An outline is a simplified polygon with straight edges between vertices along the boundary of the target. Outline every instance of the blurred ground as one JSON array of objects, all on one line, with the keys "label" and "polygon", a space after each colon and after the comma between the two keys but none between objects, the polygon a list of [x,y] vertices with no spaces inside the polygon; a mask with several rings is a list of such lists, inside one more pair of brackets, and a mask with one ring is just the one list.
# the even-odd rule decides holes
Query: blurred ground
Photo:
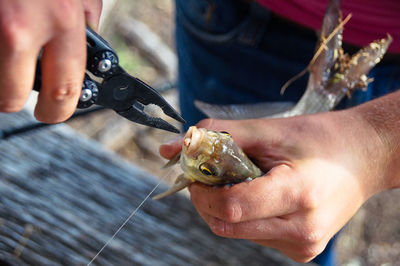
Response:
[{"label": "blurred ground", "polygon": [[[365,265],[400,265],[400,206],[399,202],[400,190],[394,190],[377,196],[369,200],[342,231],[337,243],[340,265],[358,266]],[[134,124],[121,118],[111,111],[101,111],[103,112],[69,122],[68,124],[80,132],[97,140],[107,147],[121,154],[128,160],[148,170],[155,175],[165,178],[166,173],[160,168],[165,162],[158,154],[158,148],[160,144],[177,137],[176,135]],[[165,80],[154,65],[141,55],[135,47],[129,46],[122,36],[115,29],[115,21],[124,16],[130,16],[147,24],[151,30],[157,33],[170,48],[174,50],[174,5],[172,0],[148,0],[144,1],[134,0],[119,0],[117,6],[103,27],[103,35],[118,51],[123,66],[132,74],[150,84],[157,85],[162,84]],[[168,101],[177,107],[176,90],[164,94]],[[178,168],[165,179],[170,182],[179,172]]]}]

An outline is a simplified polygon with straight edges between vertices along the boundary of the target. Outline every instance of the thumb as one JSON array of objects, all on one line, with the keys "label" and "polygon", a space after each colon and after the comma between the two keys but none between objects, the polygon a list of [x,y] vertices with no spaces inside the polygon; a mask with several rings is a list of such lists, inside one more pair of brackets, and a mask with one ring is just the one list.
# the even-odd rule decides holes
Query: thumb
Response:
[{"label": "thumb", "polygon": [[94,30],[97,31],[99,24],[100,17],[102,9],[102,0],[83,0],[83,4],[85,12],[85,16],[87,25]]},{"label": "thumb", "polygon": [[178,139],[176,139],[169,142],[161,145],[159,149],[160,155],[165,158],[167,159],[171,159],[177,154],[181,151],[183,140],[182,136]]},{"label": "thumb", "polygon": [[[196,126],[199,128],[205,128],[210,130],[219,131],[235,132],[236,136],[238,133],[236,128],[241,126],[236,124],[233,120],[220,120],[210,119],[206,119],[199,122]],[[183,140],[183,136],[171,141],[160,146],[159,151],[161,156],[167,159],[171,159],[178,153],[181,151]]]},{"label": "thumb", "polygon": [[[216,131],[225,131],[231,134],[236,143],[246,152],[257,153],[262,148],[263,144],[270,143],[277,140],[282,135],[280,125],[279,123],[274,126],[272,125],[274,120],[266,119],[240,120],[228,120],[206,119],[199,122],[196,126],[199,128],[204,128]],[[170,159],[179,152],[180,152],[183,138],[160,146],[160,154],[165,158]]]},{"label": "thumb", "polygon": [[210,119],[206,119],[199,122],[196,126],[200,128],[205,128],[210,130],[219,131],[225,131],[232,135],[237,144],[243,148],[244,148],[251,144],[251,142],[258,138],[255,138],[256,134],[262,133],[261,128],[264,122],[260,119],[256,120],[224,120]]},{"label": "thumb", "polygon": [[197,124],[195,125],[199,128],[204,128],[215,131],[219,132],[220,131],[225,131],[233,135],[238,137],[244,134],[249,130],[247,130],[247,126],[251,126],[249,125],[252,124],[248,122],[253,120],[224,120],[212,119],[208,118],[201,121]]},{"label": "thumb", "polygon": [[292,137],[296,135],[294,128],[291,127],[295,126],[294,119],[288,118],[281,119],[261,119],[239,120],[222,120],[208,119],[200,121],[197,126],[216,131],[225,131],[231,134],[238,146],[251,158],[269,158],[281,152],[283,148],[286,149],[289,147],[296,147],[297,139]]}]

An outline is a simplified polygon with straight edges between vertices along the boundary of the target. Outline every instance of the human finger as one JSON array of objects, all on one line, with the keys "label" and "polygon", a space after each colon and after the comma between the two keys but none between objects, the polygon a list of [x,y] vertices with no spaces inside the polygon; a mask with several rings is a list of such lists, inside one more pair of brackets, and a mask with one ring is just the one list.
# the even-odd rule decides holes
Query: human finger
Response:
[{"label": "human finger", "polygon": [[326,248],[326,243],[321,243],[313,245],[309,245],[302,243],[277,240],[250,240],[253,242],[260,245],[272,248],[278,250],[296,262],[305,263],[309,262],[321,253]]},{"label": "human finger", "polygon": [[182,147],[183,138],[180,138],[167,143],[160,146],[159,151],[161,155],[162,156],[167,159],[171,159],[177,154],[181,151]]},{"label": "human finger", "polygon": [[249,132],[255,132],[259,131],[253,123],[249,123],[250,120],[225,120],[209,119],[205,119],[201,121],[195,126],[201,128],[205,128],[210,130],[219,131],[226,131],[230,133],[238,143],[238,145],[242,147],[247,143],[241,140],[248,139]]},{"label": "human finger", "polygon": [[35,31],[36,27],[32,27],[32,21],[39,21],[34,25],[45,28],[41,23],[40,17],[36,12],[32,12],[33,7],[30,2],[14,1],[0,1],[0,95],[0,112],[15,112],[20,110],[23,106],[32,88],[37,58],[41,46],[46,38],[45,29],[40,32]]},{"label": "human finger", "polygon": [[75,27],[68,27],[57,35],[45,45],[41,59],[42,75],[42,87],[38,98],[38,102],[35,111],[35,115],[37,119],[44,122],[53,123],[60,122],[65,120],[72,115],[76,107],[81,90],[85,71],[86,59],[86,42],[83,9],[82,12],[77,12],[77,14],[81,14],[81,18],[78,18]]},{"label": "human finger", "polygon": [[308,202],[302,198],[305,191],[301,182],[301,177],[294,175],[290,165],[280,165],[271,169],[265,176],[257,178],[248,182],[244,182],[230,186],[219,187],[213,186],[208,186],[196,183],[190,186],[191,198],[194,205],[199,211],[227,222],[235,223],[257,219],[266,218],[285,215],[307,207]]},{"label": "human finger", "polygon": [[315,237],[311,231],[307,231],[300,221],[296,216],[282,218],[276,217],[237,223],[229,223],[203,213],[199,213],[206,222],[212,231],[212,232],[221,237],[241,239],[248,239],[258,244],[279,250],[293,259],[297,261],[309,261],[323,251],[330,238],[329,235],[323,235],[321,238]]},{"label": "human finger", "polygon": [[247,221],[243,222],[235,223],[231,223],[209,215],[203,212],[198,211],[200,215],[203,219],[208,225],[213,233],[219,236],[229,238],[255,240],[260,239],[277,240],[275,239],[284,240],[290,240],[293,236],[294,226],[290,220],[277,217]]},{"label": "human finger", "polygon": [[3,42],[3,45],[0,44],[0,89],[0,112],[16,112],[22,109],[32,89],[34,78],[39,47],[21,48],[21,49],[14,47],[5,47]]},{"label": "human finger", "polygon": [[[239,130],[245,128],[238,124],[234,121],[229,121],[209,119],[206,119],[199,122],[196,126],[203,128],[203,127],[211,130],[222,131],[222,130],[230,132],[237,136],[243,136],[247,133],[239,133]],[[181,151],[181,149],[183,138],[180,138],[174,141],[161,145],[159,151],[161,155],[165,158],[170,159],[179,152]]]},{"label": "human finger", "polygon": [[[255,164],[259,166],[262,170],[266,171],[281,162],[286,161],[288,156],[287,149],[289,148],[293,150],[296,146],[297,142],[285,137],[288,133],[293,131],[288,124],[290,124],[288,119],[283,123],[278,121],[278,119],[237,120],[226,120],[206,119],[199,122],[197,126],[216,131],[226,131],[230,133],[235,141],[238,145]],[[283,141],[286,145],[282,146]]]},{"label": "human finger", "polygon": [[83,2],[85,13],[86,22],[92,29],[97,30],[98,28],[101,13],[102,9],[102,0],[84,0]]}]

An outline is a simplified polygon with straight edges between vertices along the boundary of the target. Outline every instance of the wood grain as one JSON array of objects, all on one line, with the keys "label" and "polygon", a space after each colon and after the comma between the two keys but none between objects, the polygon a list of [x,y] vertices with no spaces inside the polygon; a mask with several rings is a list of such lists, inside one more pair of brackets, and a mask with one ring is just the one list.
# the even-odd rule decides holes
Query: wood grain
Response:
[{"label": "wood grain", "polygon": [[[139,167],[128,163],[116,154],[105,149],[96,142],[87,139],[64,125],[56,125],[9,138],[0,142],[0,262],[6,265],[86,265],[89,261],[159,181]],[[189,200],[183,196],[178,194],[161,201],[148,200],[136,215],[117,236],[92,265],[298,265],[282,255],[270,249],[258,246],[244,240],[223,239],[212,234],[196,213]],[[0,114],[0,130],[21,126],[31,121],[30,116],[23,112],[15,114]],[[167,189],[163,184],[160,189]]]}]

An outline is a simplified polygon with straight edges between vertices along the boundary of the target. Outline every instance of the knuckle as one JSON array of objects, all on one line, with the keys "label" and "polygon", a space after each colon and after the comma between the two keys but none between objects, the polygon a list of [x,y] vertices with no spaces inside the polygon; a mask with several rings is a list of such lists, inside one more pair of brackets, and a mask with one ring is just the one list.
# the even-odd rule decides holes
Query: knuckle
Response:
[{"label": "knuckle", "polygon": [[26,34],[27,30],[27,27],[17,21],[13,21],[7,22],[6,26],[3,20],[1,23],[0,21],[0,32],[2,41],[1,44],[5,50],[10,51],[23,51],[28,49],[28,40],[27,36],[30,34]]},{"label": "knuckle", "polygon": [[79,94],[80,94],[81,88],[82,87],[81,83],[75,82],[68,82],[57,85],[53,90],[51,96],[54,101],[61,102],[76,99]]},{"label": "knuckle", "polygon": [[224,204],[222,210],[222,219],[227,222],[230,223],[237,223],[241,221],[243,213],[242,209],[239,203],[236,201],[232,199],[227,199]]},{"label": "knuckle", "polygon": [[320,204],[320,200],[321,198],[318,192],[314,190],[310,189],[306,189],[301,195],[298,203],[300,208],[303,209],[310,210],[318,208],[318,207]]},{"label": "knuckle", "polygon": [[56,18],[58,30],[63,31],[69,31],[76,28],[77,25],[80,20],[80,17],[83,17],[83,12],[82,7],[79,3],[79,1],[73,0],[58,0],[53,2],[56,6],[56,14],[57,14]]}]

